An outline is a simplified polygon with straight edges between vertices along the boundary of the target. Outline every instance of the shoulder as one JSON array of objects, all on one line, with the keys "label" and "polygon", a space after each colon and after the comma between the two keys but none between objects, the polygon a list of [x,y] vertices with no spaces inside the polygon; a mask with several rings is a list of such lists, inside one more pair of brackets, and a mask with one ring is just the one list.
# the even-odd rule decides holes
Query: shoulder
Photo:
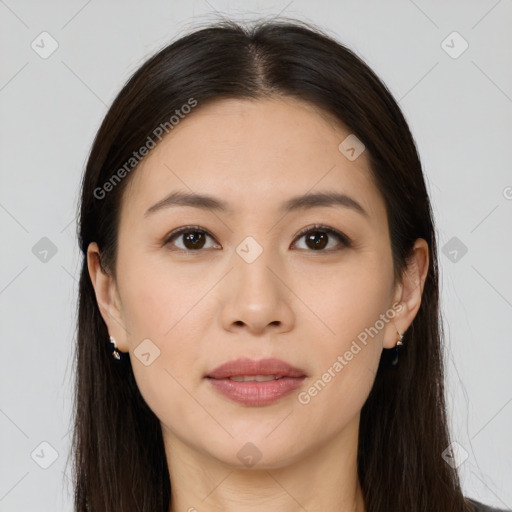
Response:
[{"label": "shoulder", "polygon": [[512,512],[512,511],[503,509],[493,508],[471,499],[467,499],[468,502],[474,507],[473,510],[475,512]]}]

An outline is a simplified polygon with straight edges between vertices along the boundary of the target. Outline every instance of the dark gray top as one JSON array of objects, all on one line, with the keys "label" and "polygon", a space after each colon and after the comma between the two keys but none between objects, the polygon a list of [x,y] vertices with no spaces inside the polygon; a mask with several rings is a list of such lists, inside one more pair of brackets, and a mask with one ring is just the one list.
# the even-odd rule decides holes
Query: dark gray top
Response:
[{"label": "dark gray top", "polygon": [[475,505],[475,507],[474,512],[512,512],[512,511],[503,509],[492,508],[488,506],[474,500],[469,500],[471,503]]}]

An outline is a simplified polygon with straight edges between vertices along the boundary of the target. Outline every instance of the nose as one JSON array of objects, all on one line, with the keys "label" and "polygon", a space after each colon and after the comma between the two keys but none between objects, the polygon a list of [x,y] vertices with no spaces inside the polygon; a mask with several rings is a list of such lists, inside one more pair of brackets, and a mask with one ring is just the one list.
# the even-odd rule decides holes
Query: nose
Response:
[{"label": "nose", "polygon": [[224,299],[222,305],[221,320],[223,328],[232,332],[239,332],[246,331],[255,335],[270,333],[276,334],[290,331],[293,327],[295,319],[295,314],[289,302],[293,295],[285,284],[287,280],[283,270],[265,256],[266,250],[253,263],[248,263],[241,259],[235,262],[235,266],[224,281],[223,295]]}]

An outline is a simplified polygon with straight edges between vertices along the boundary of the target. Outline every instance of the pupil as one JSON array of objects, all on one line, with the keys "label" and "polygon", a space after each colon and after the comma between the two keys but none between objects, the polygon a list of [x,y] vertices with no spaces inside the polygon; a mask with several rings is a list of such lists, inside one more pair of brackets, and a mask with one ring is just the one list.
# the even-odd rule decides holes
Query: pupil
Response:
[{"label": "pupil", "polygon": [[[315,249],[323,249],[327,244],[327,239],[328,237],[326,233],[318,231],[316,231],[309,234],[306,238],[306,242],[310,248]],[[311,245],[308,243],[311,242]]]},{"label": "pupil", "polygon": [[204,244],[204,234],[199,232],[190,232],[186,234],[185,233],[184,238],[185,238],[184,243],[187,248],[192,249],[196,249],[201,248]]}]

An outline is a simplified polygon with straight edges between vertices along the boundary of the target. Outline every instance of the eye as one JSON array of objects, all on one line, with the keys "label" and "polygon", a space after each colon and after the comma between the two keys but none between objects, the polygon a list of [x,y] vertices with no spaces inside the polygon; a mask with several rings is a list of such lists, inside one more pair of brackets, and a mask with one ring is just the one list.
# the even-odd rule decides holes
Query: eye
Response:
[{"label": "eye", "polygon": [[165,242],[165,245],[173,244],[174,239],[176,239],[183,244],[182,245],[174,244],[178,249],[184,251],[197,251],[203,249],[220,248],[220,245],[216,244],[208,246],[206,244],[207,238],[214,239],[205,230],[197,226],[185,226],[171,233]]},{"label": "eye", "polygon": [[298,239],[303,238],[305,239],[305,247],[298,247],[301,249],[311,249],[312,251],[323,252],[329,252],[338,250],[342,247],[337,247],[331,243],[332,238],[337,239],[339,244],[340,244],[344,247],[351,247],[351,240],[345,235],[334,229],[323,225],[315,225],[304,229],[298,235]]},{"label": "eye", "polygon": [[[305,246],[297,248],[319,252],[329,252],[339,250],[343,247],[350,247],[352,243],[347,236],[336,230],[327,226],[321,225],[314,225],[303,229],[297,236],[296,240],[305,239]],[[214,241],[213,237],[205,230],[197,226],[185,226],[172,232],[165,241],[163,245],[173,245],[177,248],[170,250],[191,251],[197,252],[203,249],[221,248],[222,247],[214,242],[207,245],[208,239]],[[336,243],[333,244],[333,239],[338,241],[338,245],[342,247],[336,247]]]}]

